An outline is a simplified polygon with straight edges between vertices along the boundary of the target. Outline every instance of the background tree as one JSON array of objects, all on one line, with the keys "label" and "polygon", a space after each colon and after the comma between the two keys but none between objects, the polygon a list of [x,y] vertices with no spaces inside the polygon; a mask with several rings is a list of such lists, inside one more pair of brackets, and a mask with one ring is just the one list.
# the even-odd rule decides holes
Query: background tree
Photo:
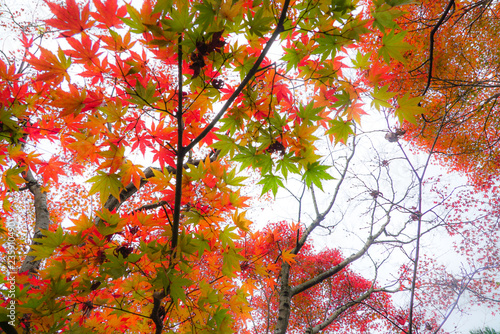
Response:
[{"label": "background tree", "polygon": [[[415,97],[422,97],[421,104],[427,111],[424,117],[419,118],[416,124],[406,123],[406,133],[405,138],[421,149],[433,149],[442,162],[461,172],[467,173],[476,184],[485,186],[494,184],[498,174],[498,130],[499,126],[498,121],[498,71],[499,61],[497,52],[498,16],[499,4],[495,1],[441,1],[424,1],[406,6],[406,14],[397,18],[395,24],[406,33],[405,40],[414,47],[404,52],[405,63],[385,65],[373,53],[371,60],[379,64],[380,71],[368,74],[368,78],[379,80],[381,85],[390,85],[389,90],[395,91],[408,92]],[[440,140],[436,144],[432,143],[438,132]]]},{"label": "background tree", "polygon": [[[490,1],[427,1],[407,6],[408,11],[395,20],[395,28],[405,32],[405,40],[415,47],[404,51],[403,62],[387,66],[381,63],[378,70],[372,69],[365,74],[365,81],[389,86],[388,91],[401,91],[421,100],[420,105],[427,110],[425,115],[405,124],[401,135],[415,146],[432,154],[444,164],[467,175],[477,188],[485,191],[486,200],[466,192],[459,192],[463,197],[450,204],[447,219],[453,223],[449,228],[451,234],[462,236],[457,249],[467,260],[460,272],[454,275],[440,267],[427,272],[436,274],[424,279],[422,286],[434,286],[440,291],[441,301],[446,300],[443,304],[434,299],[444,318],[448,317],[449,313],[442,311],[455,309],[463,293],[470,292],[473,300],[477,297],[497,308],[498,296],[491,294],[495,283],[492,277],[498,269],[496,265],[496,242],[498,236],[494,222],[489,221],[488,215],[496,221],[496,195],[487,188],[496,189],[498,158],[497,110],[498,88],[496,84],[498,61],[492,36],[497,33],[498,19],[496,14],[498,3]],[[389,37],[382,37],[365,43],[366,51],[372,50],[371,59],[374,63],[381,62],[371,48],[390,42]],[[471,218],[467,210],[475,210],[482,218]],[[427,298],[422,298],[428,306],[433,303]]]}]

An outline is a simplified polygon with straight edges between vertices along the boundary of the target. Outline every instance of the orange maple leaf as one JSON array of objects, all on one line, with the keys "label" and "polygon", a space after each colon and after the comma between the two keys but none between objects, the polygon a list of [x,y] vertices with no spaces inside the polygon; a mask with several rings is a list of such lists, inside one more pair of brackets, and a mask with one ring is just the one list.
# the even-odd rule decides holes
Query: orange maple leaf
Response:
[{"label": "orange maple leaf", "polygon": [[60,116],[67,116],[72,114],[76,116],[81,112],[84,112],[88,110],[92,110],[96,108],[102,104],[102,96],[99,95],[99,93],[94,92],[83,89],[79,90],[75,85],[70,85],[69,88],[70,91],[68,92],[61,90],[56,91],[54,95],[55,98],[51,105],[62,109]]},{"label": "orange maple leaf", "polygon": [[343,115],[347,116],[347,121],[353,120],[357,123],[360,124],[360,119],[361,115],[366,115],[367,113],[362,109],[363,104],[358,102],[359,103],[354,103],[347,107],[343,114]]},{"label": "orange maple leaf", "polygon": [[334,96],[336,92],[336,89],[331,89],[327,90],[327,87],[323,85],[323,86],[320,87],[320,91],[318,95],[314,96],[315,101],[314,106],[315,108],[320,107],[331,107],[333,103],[335,103],[339,99]]},{"label": "orange maple leaf", "polygon": [[282,252],[281,256],[284,262],[290,265],[292,265],[296,263],[296,260],[294,259],[296,255],[297,254],[292,254],[290,249],[289,251],[286,250]]},{"label": "orange maple leaf", "polygon": [[122,182],[125,186],[131,183],[138,189],[140,188],[140,183],[143,177],[145,179],[145,175],[141,168],[143,166],[133,164],[130,160],[128,160],[120,167],[121,171]]},{"label": "orange maple leaf", "polygon": [[11,64],[7,69],[7,65],[2,61],[4,60],[0,60],[0,78],[6,81],[15,81],[22,75],[20,74],[16,74],[15,64]]},{"label": "orange maple leaf", "polygon": [[37,80],[40,81],[51,82],[56,85],[62,82],[64,78],[69,82],[70,78],[67,71],[71,64],[71,60],[65,57],[63,52],[60,48],[57,56],[43,47],[40,47],[40,51],[41,53],[40,58],[36,58],[33,54],[30,54],[31,58],[26,60],[30,64],[37,70],[44,72],[37,76]]}]

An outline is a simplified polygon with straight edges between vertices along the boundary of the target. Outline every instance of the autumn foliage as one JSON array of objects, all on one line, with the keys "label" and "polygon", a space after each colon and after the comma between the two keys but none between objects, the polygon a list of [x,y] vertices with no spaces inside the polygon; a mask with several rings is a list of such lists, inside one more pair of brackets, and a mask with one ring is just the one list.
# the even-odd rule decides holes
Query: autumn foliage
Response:
[{"label": "autumn foliage", "polygon": [[389,85],[389,90],[407,92],[412,96],[420,98],[420,105],[426,109],[426,115],[413,124],[406,123],[406,138],[414,143],[418,148],[433,151],[443,163],[469,175],[476,184],[483,186],[490,186],[495,182],[498,169],[498,69],[497,40],[499,3],[490,1],[426,1],[405,6],[406,14],[397,18],[393,25],[405,33],[405,39],[412,47],[404,50],[404,63],[388,65],[382,64],[373,53],[371,60],[380,65],[381,75],[369,73],[368,78],[376,76],[382,85]]},{"label": "autumn foliage", "polygon": [[[406,137],[435,130],[447,96],[427,101],[417,93],[425,83],[425,71],[414,80],[406,69],[419,62],[429,46],[404,30],[414,30],[413,17],[441,7],[408,5],[406,1],[259,1],[142,1],[139,6],[115,0],[47,1],[43,5],[52,14],[42,22],[44,29],[19,31],[19,49],[0,59],[0,139],[2,271],[1,277],[6,282],[1,306],[10,305],[9,288],[15,288],[15,320],[11,322],[8,311],[0,311],[0,321],[3,331],[33,333],[77,332],[86,333],[274,333],[319,332],[364,333],[374,331],[405,332],[436,323],[417,314],[408,325],[408,312],[393,305],[389,294],[404,290],[405,274],[398,282],[383,286],[377,279],[378,264],[373,277],[364,277],[350,267],[359,258],[371,258],[367,250],[388,234],[390,221],[371,217],[369,232],[352,255],[334,247],[313,248],[313,232],[331,211],[341,185],[346,180],[356,141],[351,139],[370,108],[390,111],[408,131]],[[294,177],[313,193],[315,215],[256,226],[245,213],[258,198],[255,188],[270,201]],[[495,101],[482,94],[484,105],[463,111],[490,123]],[[342,167],[326,162],[323,146],[349,148]],[[319,210],[314,191],[323,191],[328,180],[338,181],[325,212]],[[387,204],[382,192],[372,190],[368,197],[376,210]],[[444,73],[445,61],[457,66],[450,56],[439,55],[433,79]],[[445,137],[437,147],[459,147]],[[476,42],[484,44],[494,34],[492,25],[488,35]],[[424,135],[414,140],[421,147],[428,145]],[[472,71],[463,67],[453,80]],[[5,245],[6,241],[16,244],[14,253]],[[419,218],[414,208],[403,211]],[[450,96],[457,97],[454,85],[449,91]],[[453,15],[475,13],[475,8]],[[459,35],[456,43],[467,43]]]}]

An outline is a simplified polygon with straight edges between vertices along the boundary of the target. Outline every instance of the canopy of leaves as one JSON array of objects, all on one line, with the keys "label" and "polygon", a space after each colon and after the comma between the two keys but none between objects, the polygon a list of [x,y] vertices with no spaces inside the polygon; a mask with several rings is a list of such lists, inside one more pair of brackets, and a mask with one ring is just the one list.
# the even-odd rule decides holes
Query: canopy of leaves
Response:
[{"label": "canopy of leaves", "polygon": [[[307,189],[329,191],[323,184],[338,177],[338,188],[345,179],[350,158],[343,169],[323,157],[319,145],[346,146],[368,110],[366,97],[371,97],[376,109],[388,108],[404,123],[418,124],[424,111],[433,120],[443,116],[415,91],[391,79],[404,74],[409,59],[421,60],[425,44],[411,41],[413,34],[403,32],[400,21],[417,14],[417,7],[399,8],[408,1],[375,2],[308,0],[201,1],[145,0],[138,6],[114,0],[44,2],[51,14],[36,31],[26,29],[18,34],[22,47],[0,60],[0,200],[1,245],[10,244],[15,237],[16,250],[2,245],[2,290],[0,324],[5,331],[32,333],[78,332],[87,333],[237,333],[302,331],[363,332],[374,330],[404,330],[406,313],[392,306],[387,290],[351,270],[348,265],[362,257],[380,236],[387,235],[386,225],[372,217],[372,228],[359,251],[347,256],[332,247],[314,251],[310,235],[326,216],[315,206],[316,217],[306,229],[302,222],[278,222],[258,231],[244,213],[252,202],[248,188],[262,185],[262,195],[279,193],[289,178],[301,179]],[[10,288],[16,291],[15,322],[9,323]],[[484,113],[495,104],[484,95]],[[451,56],[442,59],[460,69]],[[277,45],[282,47],[278,56],[270,54]],[[246,179],[248,175],[257,175],[255,185]],[[380,192],[372,193],[371,198],[376,205]],[[483,24],[483,12],[473,24]],[[477,52],[482,67],[488,62]],[[7,281],[16,272],[15,285]],[[483,116],[483,125],[493,121]],[[487,43],[480,37],[477,47]]]}]

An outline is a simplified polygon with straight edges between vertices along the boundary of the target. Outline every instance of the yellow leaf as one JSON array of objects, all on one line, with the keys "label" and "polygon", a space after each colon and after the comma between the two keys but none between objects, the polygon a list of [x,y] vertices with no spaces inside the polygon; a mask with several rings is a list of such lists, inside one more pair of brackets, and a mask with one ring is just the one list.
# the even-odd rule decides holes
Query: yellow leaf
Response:
[{"label": "yellow leaf", "polygon": [[142,170],[141,171],[142,166],[133,164],[130,160],[127,160],[126,163],[121,166],[121,170],[120,174],[122,178],[122,183],[125,185],[129,185],[127,184],[133,183],[136,188],[139,189],[140,187],[140,183],[142,178],[145,178],[145,176]]},{"label": "yellow leaf", "polygon": [[90,228],[94,225],[94,222],[90,218],[83,214],[77,219],[71,219],[71,220],[75,226],[69,227],[68,229],[72,231],[79,232],[86,230]]},{"label": "yellow leaf", "polygon": [[244,211],[240,213],[238,213],[238,210],[236,210],[233,216],[233,221],[238,228],[244,232],[248,232],[249,231],[248,226],[252,224],[253,223],[249,220],[245,218],[246,212],[247,211]]},{"label": "yellow leaf", "polygon": [[234,5],[232,1],[228,0],[227,0],[220,6],[219,13],[222,18],[226,19],[232,22],[237,15],[240,14],[242,6],[242,2],[240,1],[236,2]]}]

